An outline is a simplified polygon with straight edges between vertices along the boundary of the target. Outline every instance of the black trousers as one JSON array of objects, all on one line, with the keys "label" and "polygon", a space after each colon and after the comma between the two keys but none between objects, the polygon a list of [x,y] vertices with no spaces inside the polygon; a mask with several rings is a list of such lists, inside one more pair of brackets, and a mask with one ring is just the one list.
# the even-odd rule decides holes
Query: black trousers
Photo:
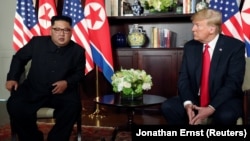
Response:
[{"label": "black trousers", "polygon": [[43,134],[38,129],[36,122],[37,122],[36,113],[39,108],[44,106],[51,107],[55,108],[54,117],[56,122],[51,130],[48,135],[47,141],[69,141],[70,136],[72,132],[73,126],[79,116],[81,110],[81,106],[80,95],[78,99],[72,100],[68,95],[62,94],[50,94],[46,96],[43,96],[38,99],[29,99],[30,95],[29,91],[23,89],[19,89],[18,91],[13,92],[7,102],[7,110],[9,114],[12,126],[16,130],[19,140],[20,141],[43,141]]},{"label": "black trousers", "polygon": [[[213,123],[211,124],[222,125],[235,125],[236,123],[238,118],[242,116],[243,112],[243,101],[237,98],[235,99],[233,99],[229,100],[216,109],[214,113],[211,117],[213,119]],[[187,114],[182,102],[179,96],[175,96],[175,97],[169,99],[162,103],[161,108],[163,115],[165,118],[167,122],[167,124],[174,125],[188,125],[188,123],[189,123]]]}]

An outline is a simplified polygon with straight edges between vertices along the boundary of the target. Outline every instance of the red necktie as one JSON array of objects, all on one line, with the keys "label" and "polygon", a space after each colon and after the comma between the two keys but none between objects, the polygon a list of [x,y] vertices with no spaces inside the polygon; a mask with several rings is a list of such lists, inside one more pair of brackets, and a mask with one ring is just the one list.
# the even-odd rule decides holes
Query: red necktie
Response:
[{"label": "red necktie", "polygon": [[200,97],[200,105],[201,107],[205,107],[208,106],[209,102],[209,77],[210,63],[210,59],[209,50],[208,52],[209,45],[206,44],[205,47],[205,49],[203,53],[202,71],[201,80]]}]

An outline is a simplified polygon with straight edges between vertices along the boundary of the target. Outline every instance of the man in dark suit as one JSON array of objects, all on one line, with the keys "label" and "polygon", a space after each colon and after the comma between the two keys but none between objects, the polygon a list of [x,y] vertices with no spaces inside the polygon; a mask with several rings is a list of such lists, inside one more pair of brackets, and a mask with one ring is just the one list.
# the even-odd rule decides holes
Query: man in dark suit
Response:
[{"label": "man in dark suit", "polygon": [[[193,125],[202,124],[208,117],[212,119],[212,124],[230,125],[236,124],[237,119],[242,116],[243,110],[243,98],[242,85],[244,77],[245,67],[245,44],[237,39],[220,34],[222,21],[222,16],[220,12],[210,9],[204,9],[192,15],[191,19],[193,24],[192,30],[194,39],[188,42],[184,46],[184,51],[181,69],[179,73],[178,88],[178,96],[168,99],[161,106],[163,114],[166,119],[168,124],[186,124]],[[206,106],[200,106],[200,92],[202,76],[202,54],[206,44],[209,46],[208,50],[210,54],[210,64],[208,88],[210,100]]]},{"label": "man in dark suit", "polygon": [[[81,111],[81,100],[78,91],[79,82],[84,78],[85,60],[85,50],[78,44],[71,40],[72,32],[72,18],[65,16],[54,16],[51,20],[52,27],[51,28],[51,36],[40,36],[34,37],[15,54],[13,56],[9,71],[7,76],[6,89],[10,91],[11,95],[7,102],[7,108],[11,122],[17,133],[19,141],[44,141],[42,132],[39,131],[36,122],[36,113],[38,109],[45,106],[54,108],[55,110],[54,115],[56,123],[49,133],[47,141],[69,141],[73,126]],[[32,59],[27,79],[24,80],[23,83],[19,84],[19,80],[26,64]]]}]

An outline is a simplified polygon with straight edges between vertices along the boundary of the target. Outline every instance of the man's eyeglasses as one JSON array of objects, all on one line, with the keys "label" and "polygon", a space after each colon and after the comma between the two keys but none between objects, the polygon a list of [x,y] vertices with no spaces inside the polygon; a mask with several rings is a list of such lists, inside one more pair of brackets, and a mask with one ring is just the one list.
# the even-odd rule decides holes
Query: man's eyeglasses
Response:
[{"label": "man's eyeglasses", "polygon": [[58,34],[62,32],[65,34],[67,34],[71,32],[71,29],[67,28],[63,29],[59,28],[51,28],[56,32],[54,33]]}]

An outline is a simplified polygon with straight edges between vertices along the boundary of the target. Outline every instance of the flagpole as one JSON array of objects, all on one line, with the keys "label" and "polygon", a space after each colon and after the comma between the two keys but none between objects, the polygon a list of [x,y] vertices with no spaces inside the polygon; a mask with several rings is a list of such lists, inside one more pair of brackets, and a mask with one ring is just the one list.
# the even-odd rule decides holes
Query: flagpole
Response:
[{"label": "flagpole", "polygon": [[[96,104],[96,108],[94,112],[88,116],[91,118],[95,118],[93,117],[100,118],[104,118],[105,116],[99,113],[101,112],[100,108],[100,105],[98,104]],[[98,67],[97,64],[95,68],[96,70],[96,101],[99,101],[99,97],[100,99],[99,94],[99,76],[98,78],[99,74],[98,76],[99,70],[98,72]]]}]

